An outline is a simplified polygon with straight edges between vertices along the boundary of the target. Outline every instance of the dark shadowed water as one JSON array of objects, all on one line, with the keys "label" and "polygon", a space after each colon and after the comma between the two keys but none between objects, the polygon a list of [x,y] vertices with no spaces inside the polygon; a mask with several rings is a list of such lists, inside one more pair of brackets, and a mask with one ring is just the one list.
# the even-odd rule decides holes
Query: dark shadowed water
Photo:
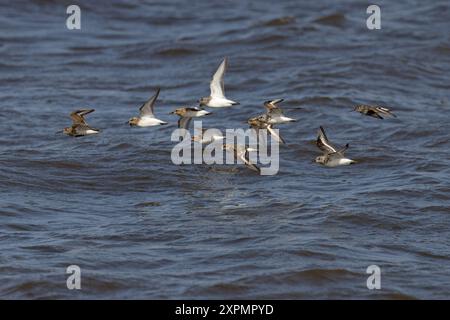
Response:
[{"label": "dark shadowed water", "polygon": [[[366,28],[367,1],[198,1],[186,3],[182,1],[77,1],[82,10],[81,30],[66,29],[66,5],[58,1],[0,1],[0,298],[312,298],[450,298],[450,159],[449,155],[450,109],[450,6],[448,1],[380,1],[382,29],[372,31]],[[224,128],[243,127],[245,119],[263,112],[262,101],[272,98],[285,98],[284,108],[303,108],[284,111],[300,121],[279,127],[288,144],[280,149],[280,172],[274,176],[259,176],[241,166],[175,165],[170,160],[172,132],[178,118],[168,113],[178,106],[193,105],[202,96],[209,95],[209,79],[223,57],[229,56],[229,69],[225,79],[227,96],[242,103],[231,109],[214,109],[203,125]],[[347,155],[360,163],[349,167],[325,168],[310,161],[320,154],[314,144],[318,125],[324,125],[331,140],[341,145],[351,143]],[[158,86],[162,89],[155,110],[160,119],[170,122],[167,127],[130,128],[125,123]],[[69,112],[89,106],[97,110],[88,116],[88,123],[104,130],[97,136],[74,138],[54,133],[70,124]],[[391,107],[399,117],[383,121],[349,112],[356,103],[376,103]],[[81,291],[66,289],[66,268],[73,263],[82,269]],[[381,290],[368,290],[366,268],[373,263],[381,268]]]}]

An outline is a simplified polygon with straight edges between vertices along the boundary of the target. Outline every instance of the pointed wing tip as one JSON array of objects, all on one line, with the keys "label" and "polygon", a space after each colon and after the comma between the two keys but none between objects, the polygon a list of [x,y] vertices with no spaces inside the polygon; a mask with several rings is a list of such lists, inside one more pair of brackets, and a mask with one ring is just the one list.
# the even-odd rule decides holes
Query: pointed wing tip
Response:
[{"label": "pointed wing tip", "polygon": [[228,68],[228,58],[229,57],[225,56],[222,62],[222,63],[224,66],[224,70],[225,72]]},{"label": "pointed wing tip", "polygon": [[160,92],[160,88],[158,88],[160,87],[156,88],[156,91],[153,97],[155,100],[158,98]]}]

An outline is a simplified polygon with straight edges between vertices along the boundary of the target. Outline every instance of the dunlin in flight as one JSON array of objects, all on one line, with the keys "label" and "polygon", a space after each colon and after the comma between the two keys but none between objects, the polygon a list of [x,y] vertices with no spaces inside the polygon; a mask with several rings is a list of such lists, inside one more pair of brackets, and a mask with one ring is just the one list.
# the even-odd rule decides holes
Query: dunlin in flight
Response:
[{"label": "dunlin in flight", "polygon": [[247,122],[250,126],[250,128],[255,129],[257,134],[259,135],[259,130],[262,129],[267,129],[267,130],[275,139],[277,141],[280,143],[285,144],[285,140],[281,137],[281,135],[276,133],[274,130],[273,125],[271,122],[271,118],[269,115],[265,114],[257,117],[250,118]]},{"label": "dunlin in flight", "polygon": [[267,111],[267,113],[270,117],[270,123],[273,124],[277,124],[290,122],[294,122],[297,120],[284,116],[283,112],[281,108],[277,106],[277,104],[285,100],[283,99],[274,99],[276,100],[271,100],[264,102],[264,105]]},{"label": "dunlin in flight", "polygon": [[325,153],[321,156],[316,157],[315,162],[322,164],[329,167],[334,167],[344,165],[349,165],[357,162],[355,161],[344,157],[344,153],[349,146],[348,143],[342,150],[337,150],[329,141],[322,126],[320,128],[318,133],[318,137],[316,143],[317,147]]},{"label": "dunlin in flight", "polygon": [[355,107],[353,111],[356,111],[361,113],[362,114],[376,118],[381,119],[385,119],[381,116],[391,116],[396,117],[396,115],[394,114],[387,108],[379,106],[373,106],[361,104],[356,106]]},{"label": "dunlin in flight", "polygon": [[189,125],[192,118],[196,117],[200,117],[211,114],[211,112],[209,112],[200,108],[194,107],[182,107],[184,108],[179,108],[170,113],[175,114],[179,116],[180,118],[178,121],[178,128],[182,128],[188,130]]},{"label": "dunlin in flight", "polygon": [[228,144],[224,144],[222,148],[222,149],[233,153],[235,162],[238,159],[242,161],[246,167],[250,169],[259,173],[261,173],[261,171],[259,167],[251,162],[249,158],[249,152],[257,151],[256,149],[250,148],[240,145],[235,146],[233,145]]},{"label": "dunlin in flight", "polygon": [[84,116],[90,113],[96,111],[93,109],[81,109],[83,110],[78,110],[71,113],[70,116],[73,122],[71,127],[67,127],[63,129],[63,133],[72,136],[76,137],[99,133],[100,129],[95,129],[89,126],[85,121]]},{"label": "dunlin in flight", "polygon": [[140,113],[138,117],[134,117],[129,120],[128,123],[131,126],[138,126],[143,127],[163,125],[167,124],[167,122],[162,121],[158,119],[154,116],[154,105],[159,95],[160,89],[158,88],[155,94],[146,102],[140,107]]},{"label": "dunlin in flight", "polygon": [[201,133],[192,137],[192,141],[198,142],[202,144],[208,144],[215,141],[224,140],[225,138],[223,135],[219,134],[215,134],[214,132],[211,134],[207,133],[208,129],[202,129]]},{"label": "dunlin in flight", "polygon": [[228,99],[225,97],[224,84],[224,75],[226,71],[227,67],[227,58],[225,58],[220,65],[214,75],[210,83],[210,96],[201,98],[199,101],[200,106],[206,106],[215,108],[224,107],[229,107],[234,105],[238,105],[239,103]]}]

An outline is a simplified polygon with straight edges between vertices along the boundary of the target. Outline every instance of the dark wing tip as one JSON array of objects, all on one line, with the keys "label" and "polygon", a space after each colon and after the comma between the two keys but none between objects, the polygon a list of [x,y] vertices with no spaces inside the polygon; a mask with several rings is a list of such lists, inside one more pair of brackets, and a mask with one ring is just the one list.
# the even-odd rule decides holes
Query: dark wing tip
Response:
[{"label": "dark wing tip", "polygon": [[82,115],[80,116],[88,114],[95,111],[95,109],[80,109],[75,111],[74,110],[71,114],[71,115],[73,114]]}]

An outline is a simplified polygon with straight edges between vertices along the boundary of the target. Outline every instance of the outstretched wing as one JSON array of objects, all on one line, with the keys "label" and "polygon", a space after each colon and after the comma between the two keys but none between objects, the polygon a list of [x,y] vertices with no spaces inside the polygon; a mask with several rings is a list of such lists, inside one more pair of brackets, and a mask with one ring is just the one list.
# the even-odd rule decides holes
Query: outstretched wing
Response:
[{"label": "outstretched wing", "polygon": [[349,148],[349,144],[348,143],[344,146],[345,147],[337,151],[337,153],[341,154],[343,155],[345,151]]},{"label": "outstretched wing", "polygon": [[154,117],[154,105],[156,100],[157,100],[160,90],[160,88],[158,88],[155,94],[146,102],[140,107],[140,116],[142,117],[146,116],[147,117]]},{"label": "outstretched wing", "polygon": [[192,118],[190,117],[181,117],[178,121],[178,127],[181,128],[188,130],[189,125]]},{"label": "outstretched wing", "polygon": [[220,98],[225,98],[224,83],[224,75],[226,71],[227,67],[227,58],[225,58],[222,62],[213,76],[213,77],[210,84],[211,97]]},{"label": "outstretched wing", "polygon": [[376,118],[380,119],[384,119],[378,112],[375,108],[372,108],[367,110],[366,115]]},{"label": "outstretched wing", "polygon": [[344,152],[349,148],[349,144],[347,143],[343,148],[335,152],[329,153],[326,154],[326,156],[330,158],[335,159],[343,158],[344,156]]},{"label": "outstretched wing", "polygon": [[318,132],[318,137],[316,143],[317,147],[325,153],[334,153],[338,151],[335,148],[329,141],[322,126],[320,126],[320,128]]},{"label": "outstretched wing", "polygon": [[272,125],[268,125],[267,128],[267,129],[274,138],[279,142],[283,144],[285,144],[285,140],[281,137],[281,135],[276,133],[273,129]]},{"label": "outstretched wing", "polygon": [[249,156],[249,152],[246,148],[244,152],[239,152],[238,157],[243,161],[244,165],[250,169],[259,173],[261,172],[260,168],[251,162],[250,163]]},{"label": "outstretched wing", "polygon": [[96,110],[94,109],[80,109],[82,110],[78,110],[71,113],[70,116],[73,122],[73,124],[86,124],[86,122],[84,118],[84,116]]},{"label": "outstretched wing", "polygon": [[387,108],[379,106],[378,106],[376,107],[375,107],[377,112],[378,112],[385,115],[389,115],[394,117],[398,117],[394,114]]},{"label": "outstretched wing", "polygon": [[264,104],[265,108],[266,106],[267,111],[278,108],[277,104],[285,100],[283,99],[275,99],[273,100],[265,101]]}]

